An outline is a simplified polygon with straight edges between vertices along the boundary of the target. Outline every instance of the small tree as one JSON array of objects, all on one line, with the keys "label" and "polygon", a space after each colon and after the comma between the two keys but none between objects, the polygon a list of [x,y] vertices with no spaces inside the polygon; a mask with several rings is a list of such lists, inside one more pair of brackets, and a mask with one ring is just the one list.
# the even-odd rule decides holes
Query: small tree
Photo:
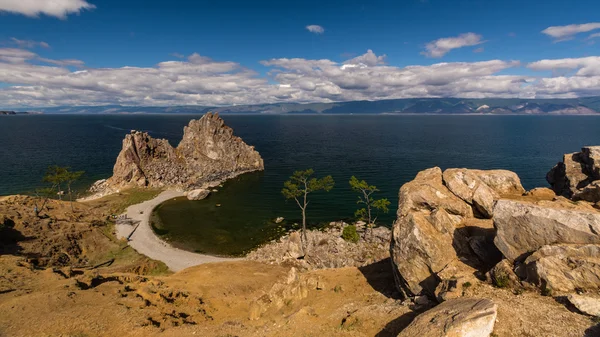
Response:
[{"label": "small tree", "polygon": [[360,180],[353,176],[352,176],[349,183],[353,191],[355,191],[359,193],[357,204],[365,204],[365,207],[358,209],[355,213],[355,215],[359,220],[366,221],[369,229],[374,227],[378,217],[373,215],[373,211],[388,213],[388,207],[390,203],[387,198],[375,199],[371,196],[375,193],[379,191],[376,186],[370,185],[364,180]]},{"label": "small tree", "polygon": [[333,177],[329,175],[320,179],[312,177],[314,173],[314,169],[308,169],[304,171],[295,171],[288,181],[284,182],[284,188],[282,189],[282,193],[286,199],[294,199],[302,212],[302,236],[303,246],[306,245],[307,238],[306,235],[306,209],[309,203],[308,198],[308,194],[321,190],[330,191],[334,185]]},{"label": "small tree", "polygon": [[71,206],[72,211],[74,212],[73,204],[72,191],[72,184],[76,181],[80,179],[80,178],[84,173],[84,171],[75,171],[73,172],[69,171],[69,168],[66,168],[65,177],[65,181],[67,185],[67,189]]},{"label": "small tree", "polygon": [[36,197],[34,200],[34,206],[35,206],[34,210],[35,216],[39,217],[41,212],[44,208],[46,204],[51,197],[54,193],[55,189],[55,186],[51,186],[53,187],[49,187],[37,189],[33,192]]},{"label": "small tree", "polygon": [[62,190],[61,185],[68,180],[68,167],[60,167],[55,165],[53,166],[49,166],[43,179],[43,181],[52,184],[53,187],[58,188],[58,192],[59,200],[62,200],[62,193],[64,193]]}]

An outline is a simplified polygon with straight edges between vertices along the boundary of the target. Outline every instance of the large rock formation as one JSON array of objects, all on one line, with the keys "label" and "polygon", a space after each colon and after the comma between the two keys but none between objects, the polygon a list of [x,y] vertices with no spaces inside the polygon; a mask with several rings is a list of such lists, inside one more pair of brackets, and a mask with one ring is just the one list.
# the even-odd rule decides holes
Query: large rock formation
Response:
[{"label": "large rock formation", "polygon": [[560,162],[549,171],[546,178],[556,193],[575,200],[583,200],[593,202],[600,202],[600,146],[583,147],[581,152],[565,154],[562,162]]},{"label": "large rock formation", "polygon": [[98,182],[93,188],[97,191],[108,190],[113,191],[128,187],[170,187],[187,190],[201,187],[206,183],[225,180],[243,173],[265,169],[263,161],[258,152],[253,147],[248,145],[240,138],[233,134],[233,130],[225,125],[223,120],[216,114],[208,113],[198,120],[191,120],[184,130],[183,138],[176,148],[172,147],[166,139],[154,139],[144,132],[133,131],[124,138],[122,149],[117,158],[113,171],[113,176],[105,181]]},{"label": "large rock formation", "polygon": [[[490,220],[493,204],[500,197],[524,192],[519,179],[514,173],[502,170],[486,171],[462,169],[449,169],[442,173],[441,169],[437,167],[420,172],[414,180],[402,186],[399,193],[399,207],[392,234],[391,251],[395,279],[398,287],[407,296],[417,295],[423,293],[433,295],[441,281],[447,277],[455,278],[473,273],[471,267],[500,261],[487,261],[492,256],[498,256],[492,243],[494,231]],[[474,219],[478,215],[482,220]]]},{"label": "large rock formation", "polygon": [[490,336],[493,331],[497,315],[497,305],[488,299],[462,298],[447,301],[424,313],[416,317],[411,324],[402,331],[398,336],[403,337],[484,337]]}]

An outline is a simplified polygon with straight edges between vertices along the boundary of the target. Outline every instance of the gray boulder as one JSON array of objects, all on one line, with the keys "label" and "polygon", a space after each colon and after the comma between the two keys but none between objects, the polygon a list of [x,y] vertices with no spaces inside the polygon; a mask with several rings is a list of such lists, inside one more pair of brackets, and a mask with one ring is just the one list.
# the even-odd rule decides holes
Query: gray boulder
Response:
[{"label": "gray boulder", "polygon": [[561,244],[544,246],[526,259],[524,263],[527,282],[534,284],[540,287],[562,292],[572,292],[578,289],[598,290],[600,287],[600,245],[595,244],[577,245],[569,245]]},{"label": "gray boulder", "polygon": [[582,208],[567,209],[562,207],[557,203],[537,204],[513,200],[503,200],[498,201],[494,208],[494,224],[497,229],[497,234],[494,242],[497,247],[510,262],[523,260],[528,253],[534,252],[543,246],[559,243],[564,244],[586,244],[595,243],[600,244],[600,213]]},{"label": "gray boulder", "polygon": [[[600,146],[589,146],[582,148],[581,152],[565,154],[562,162],[560,162],[549,171],[546,178],[556,193],[569,198],[573,197],[577,200],[584,200],[592,202],[596,202],[600,201],[600,193],[588,191],[581,193],[587,186],[600,179]],[[592,190],[596,190],[595,186]]]},{"label": "gray boulder", "polygon": [[574,294],[570,294],[567,298],[569,302],[575,306],[578,310],[585,314],[592,316],[600,317],[600,299],[592,297],[585,296]]},{"label": "gray boulder", "polygon": [[493,331],[497,315],[497,305],[488,299],[461,298],[449,300],[435,307],[416,317],[409,326],[404,329],[398,336],[403,337],[484,337],[490,336]]}]

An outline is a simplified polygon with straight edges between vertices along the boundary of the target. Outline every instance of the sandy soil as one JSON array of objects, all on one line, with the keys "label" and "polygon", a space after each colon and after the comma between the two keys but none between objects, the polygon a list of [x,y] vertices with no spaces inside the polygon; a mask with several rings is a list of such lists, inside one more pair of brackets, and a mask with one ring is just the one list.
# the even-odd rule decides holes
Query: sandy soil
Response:
[{"label": "sandy soil", "polygon": [[[126,211],[127,217],[140,222],[138,227],[129,240],[129,245],[138,252],[155,260],[162,261],[168,266],[170,270],[177,272],[186,268],[206,263],[217,262],[232,261],[237,259],[210,256],[186,251],[173,247],[159,238],[152,230],[150,223],[150,217],[153,209],[161,203],[165,201],[176,197],[183,196],[182,192],[168,190],[161,193],[153,199],[128,207]],[[115,226],[117,238],[125,238],[129,236],[136,226],[124,225],[120,224]]]}]

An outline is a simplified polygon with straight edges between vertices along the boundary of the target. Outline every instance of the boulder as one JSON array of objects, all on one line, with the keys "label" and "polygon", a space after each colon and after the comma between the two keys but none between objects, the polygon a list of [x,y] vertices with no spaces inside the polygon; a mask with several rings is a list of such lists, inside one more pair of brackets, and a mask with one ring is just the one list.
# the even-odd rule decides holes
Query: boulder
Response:
[{"label": "boulder", "polygon": [[232,134],[233,130],[225,125],[223,120],[216,114],[208,113],[198,120],[191,120],[184,130],[183,138],[177,147],[172,147],[166,139],[154,139],[145,132],[133,131],[125,137],[121,151],[118,156],[113,169],[113,176],[103,183],[95,185],[95,189],[115,190],[124,187],[164,187],[188,190],[197,188],[216,181],[221,181],[248,172],[264,169],[263,161],[258,152],[253,147],[248,145],[240,138]]},{"label": "boulder", "polygon": [[497,193],[475,174],[472,170],[464,169],[447,169],[443,174],[443,180],[446,186],[450,191],[463,200],[472,205],[479,214],[486,218],[491,218],[492,214],[494,200],[499,199],[499,194]]},{"label": "boulder", "polygon": [[516,288],[520,287],[520,280],[513,270],[513,266],[508,260],[504,259],[497,264],[491,269],[489,273],[492,283],[496,286],[500,288]]},{"label": "boulder", "polygon": [[412,296],[425,292],[432,297],[439,282],[436,274],[457,258],[453,245],[455,227],[466,217],[474,217],[470,206],[451,192],[443,185],[441,169],[437,167],[420,172],[413,181],[406,183],[400,188],[399,197],[399,207],[396,221],[393,226],[390,250],[396,283],[399,289],[407,296]]},{"label": "boulder", "polygon": [[435,307],[416,317],[398,336],[403,337],[485,337],[490,336],[493,331],[495,322],[497,315],[497,305],[488,299],[461,298],[449,300]]},{"label": "boulder", "polygon": [[574,294],[570,294],[567,298],[569,302],[575,306],[579,311],[585,314],[592,316],[600,317],[600,299],[591,297]]},{"label": "boulder", "polygon": [[461,168],[463,169],[447,169],[443,174],[443,181],[446,187],[461,199],[472,205],[479,215],[485,218],[492,218],[493,203],[502,196],[515,195],[521,195],[525,191],[521,184],[519,177],[513,172],[502,170],[474,170]]},{"label": "boulder", "polygon": [[201,200],[206,198],[210,193],[210,191],[206,189],[196,189],[188,192],[187,192],[186,196],[188,200]]},{"label": "boulder", "polygon": [[582,148],[581,152],[572,153],[564,155],[563,160],[553,167],[547,174],[547,180],[557,194],[570,198],[576,195],[578,200],[584,200],[592,202],[596,202],[600,201],[600,193],[579,193],[594,181],[600,180],[600,146],[589,146]]},{"label": "boulder", "polygon": [[550,201],[554,199],[556,197],[556,193],[551,189],[547,188],[539,187],[526,192],[523,196],[528,197],[537,200],[546,200]]},{"label": "boulder", "polygon": [[494,208],[494,224],[497,229],[497,233],[494,242],[497,247],[510,262],[523,260],[527,254],[534,252],[543,246],[557,243],[572,244],[581,244],[600,243],[600,213],[582,208],[576,208],[572,209],[564,208],[558,203],[551,203],[539,204],[513,200],[502,200],[498,200]]},{"label": "boulder", "polygon": [[578,289],[598,290],[600,287],[600,245],[593,244],[579,245],[548,245],[541,248],[525,260],[524,265],[526,281],[540,287],[562,292],[572,292]]}]

